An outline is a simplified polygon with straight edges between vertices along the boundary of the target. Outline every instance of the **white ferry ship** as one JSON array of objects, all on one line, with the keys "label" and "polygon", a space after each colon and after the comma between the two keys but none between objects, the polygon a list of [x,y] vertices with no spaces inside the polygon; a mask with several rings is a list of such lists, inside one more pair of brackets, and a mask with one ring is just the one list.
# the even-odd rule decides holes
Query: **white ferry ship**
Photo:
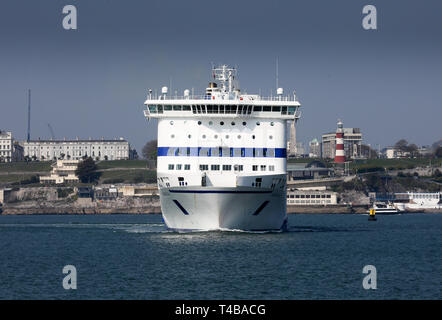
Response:
[{"label": "white ferry ship", "polygon": [[185,89],[182,97],[168,95],[168,87],[162,87],[161,95],[155,96],[150,88],[144,115],[148,118],[158,118],[158,149],[157,176],[163,219],[169,228],[177,230],[283,230],[287,225],[286,202],[286,174],[287,140],[286,129],[287,121],[296,121],[300,118],[299,106],[295,93],[284,96],[282,88],[278,88],[276,96],[266,98],[256,95],[241,93],[236,78],[236,69],[223,65],[213,69],[213,79],[203,96],[195,96]]}]

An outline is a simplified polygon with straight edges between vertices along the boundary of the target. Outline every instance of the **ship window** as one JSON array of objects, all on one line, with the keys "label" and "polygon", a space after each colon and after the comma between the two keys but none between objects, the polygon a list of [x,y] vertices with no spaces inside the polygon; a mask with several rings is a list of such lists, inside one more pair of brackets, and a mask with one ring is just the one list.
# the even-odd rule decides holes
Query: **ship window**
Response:
[{"label": "ship window", "polygon": [[223,165],[222,168],[223,171],[231,171],[231,165]]},{"label": "ship window", "polygon": [[235,124],[235,122],[232,121],[231,124],[233,127]]},{"label": "ship window", "polygon": [[188,136],[189,140],[191,137],[190,133]]},{"label": "ship window", "polygon": [[218,135],[214,135],[214,138],[217,139],[218,137]]},{"label": "ship window", "polygon": [[208,170],[208,165],[206,164],[207,165],[202,164],[201,166],[200,164],[200,170],[205,171],[203,170]]},{"label": "ship window", "polygon": [[214,105],[213,108],[213,113],[218,113],[218,105]]},{"label": "ship window", "polygon": [[259,126],[260,124],[259,120],[257,123],[256,121],[256,125]]},{"label": "ship window", "polygon": [[252,165],[252,171],[257,171],[258,169],[258,165]]},{"label": "ship window", "polygon": [[270,112],[271,110],[271,106],[264,106],[263,109],[264,112]]},{"label": "ship window", "polygon": [[255,135],[252,135],[252,139],[255,139]]},{"label": "ship window", "polygon": [[241,148],[235,148],[233,149],[234,155],[234,157],[241,157],[242,155]]},{"label": "ship window", "polygon": [[200,121],[198,121],[198,125],[201,125],[203,123]]},{"label": "ship window", "polygon": [[176,166],[176,170],[181,170],[182,168],[182,164],[177,164]]},{"label": "ship window", "polygon": [[237,112],[240,114],[241,114],[244,107],[245,106],[238,106],[238,108]]},{"label": "ship window", "polygon": [[296,107],[288,107],[288,115],[294,115],[295,113]]},{"label": "ship window", "polygon": [[240,139],[241,139],[241,135],[238,135],[237,138]]},{"label": "ship window", "polygon": [[219,157],[220,148],[218,147],[213,147],[215,148],[211,148],[211,156],[214,157]]},{"label": "ship window", "polygon": [[170,105],[165,105],[164,108],[165,111],[168,111],[172,110],[172,106]]},{"label": "ship window", "polygon": [[168,149],[168,151],[167,155],[170,156],[174,156],[175,154],[175,152],[177,148],[174,148],[172,147]]},{"label": "ship window", "polygon": [[261,112],[262,110],[262,106],[254,106],[254,111],[257,112]]},{"label": "ship window", "polygon": [[272,111],[275,112],[280,112],[281,111],[281,107],[279,106],[273,106]]},{"label": "ship window", "polygon": [[184,170],[190,170],[190,164],[185,164],[184,166]]},{"label": "ship window", "polygon": [[213,125],[213,122],[211,121],[209,121],[209,125]]},{"label": "ship window", "polygon": [[331,198],[331,195],[327,194],[326,197],[327,198]]},{"label": "ship window", "polygon": [[199,156],[209,156],[210,152],[210,148],[201,148],[199,151]]},{"label": "ship window", "polygon": [[205,139],[206,137],[206,135],[202,135],[202,139]]},{"label": "ship window", "polygon": [[242,122],[243,126],[246,126],[247,123],[246,122]]},{"label": "ship window", "polygon": [[174,170],[174,164],[169,164],[168,167],[169,170]]},{"label": "ship window", "polygon": [[158,105],[157,107],[158,111],[158,113],[163,113],[163,106],[162,105]]},{"label": "ship window", "polygon": [[207,105],[207,113],[212,114],[210,113],[214,113],[212,112],[213,110],[213,106],[211,105]]},{"label": "ship window", "polygon": [[266,169],[266,165],[261,165],[260,168],[261,171],[265,171]]},{"label": "ship window", "polygon": [[274,126],[274,122],[271,122],[270,125],[273,126]]},{"label": "ship window", "polygon": [[287,107],[282,107],[281,110],[281,114],[283,114],[283,115],[287,114]]},{"label": "ship window", "polygon": [[227,157],[231,156],[230,152],[230,148],[226,147],[223,147],[222,150],[222,157]]},{"label": "ship window", "polygon": [[149,105],[148,108],[149,108],[149,112],[152,113],[157,113],[156,105]]},{"label": "ship window", "polygon": [[228,139],[229,139],[229,135],[226,135],[225,138]]},{"label": "ship window", "polygon": [[183,107],[182,105],[182,110],[185,111],[190,111],[191,109],[189,105],[184,105]]},{"label": "ship window", "polygon": [[275,157],[275,149],[273,148],[268,148],[267,151],[267,157]]},{"label": "ship window", "polygon": [[237,165],[239,164],[235,165],[234,166],[234,170],[237,171],[243,171],[243,165]]},{"label": "ship window", "polygon": [[222,120],[220,123],[221,126],[225,124],[224,123]]},{"label": "ship window", "polygon": [[174,111],[181,111],[182,110],[182,106],[180,105],[174,105],[173,108]]},{"label": "ship window", "polygon": [[269,171],[275,171],[275,166],[273,165],[269,165]]},{"label": "ship window", "polygon": [[215,171],[219,171],[220,167],[220,165],[211,165],[211,170]]}]

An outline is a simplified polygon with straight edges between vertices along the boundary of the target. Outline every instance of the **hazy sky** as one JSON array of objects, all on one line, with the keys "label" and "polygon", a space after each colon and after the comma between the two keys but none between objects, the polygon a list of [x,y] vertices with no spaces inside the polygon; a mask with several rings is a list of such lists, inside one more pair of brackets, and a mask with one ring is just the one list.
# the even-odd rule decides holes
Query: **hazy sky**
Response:
[{"label": "hazy sky", "polygon": [[[195,92],[202,93],[209,79],[211,62],[238,65],[240,85],[243,91],[268,95],[275,87],[275,60],[279,59],[279,84],[288,92],[295,90],[302,105],[302,117],[298,125],[297,137],[305,143],[335,129],[338,117],[342,119],[345,127],[360,127],[364,135],[364,143],[384,146],[393,144],[402,137],[419,145],[430,144],[442,138],[442,1],[366,0],[243,1],[239,0],[206,1],[137,1],[71,0],[39,1],[1,0],[0,5],[0,129],[11,131],[17,139],[25,139],[27,124],[27,89],[32,88],[32,119],[31,138],[50,138],[48,123],[53,127],[56,138],[125,137],[139,152],[145,142],[156,137],[156,122],[147,123],[142,113],[147,88],[158,89],[172,81],[172,90],[182,94],[184,89],[195,87]],[[78,11],[78,30],[64,30],[62,26],[62,7],[69,4],[75,5]],[[378,29],[367,31],[362,28],[362,7],[368,4],[376,5]]]}]

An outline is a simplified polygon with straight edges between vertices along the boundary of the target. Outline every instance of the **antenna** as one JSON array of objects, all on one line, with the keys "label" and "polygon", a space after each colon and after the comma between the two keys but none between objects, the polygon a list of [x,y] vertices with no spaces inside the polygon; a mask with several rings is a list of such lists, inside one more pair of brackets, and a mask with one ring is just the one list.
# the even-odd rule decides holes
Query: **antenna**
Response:
[{"label": "antenna", "polygon": [[27,142],[31,141],[30,140],[30,127],[31,109],[31,91],[32,90],[28,89],[28,115],[27,138]]},{"label": "antenna", "polygon": [[53,141],[54,139],[55,141],[55,135],[52,127],[49,123],[47,124]]},{"label": "antenna", "polygon": [[276,59],[276,89],[280,88],[279,87],[279,73],[278,60],[278,56]]}]

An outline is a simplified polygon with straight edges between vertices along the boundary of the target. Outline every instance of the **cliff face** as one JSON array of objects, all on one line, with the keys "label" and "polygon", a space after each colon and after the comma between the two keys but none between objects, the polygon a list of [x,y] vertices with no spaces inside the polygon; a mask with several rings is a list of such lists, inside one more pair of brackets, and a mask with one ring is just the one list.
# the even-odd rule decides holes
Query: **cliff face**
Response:
[{"label": "cliff face", "polygon": [[158,200],[150,198],[146,198],[119,198],[115,200],[99,200],[83,199],[81,198],[75,201],[70,199],[65,200],[47,201],[40,201],[36,200],[15,202],[4,204],[2,214],[6,215],[9,214],[100,214],[123,213],[139,214],[160,213],[160,204]]}]

